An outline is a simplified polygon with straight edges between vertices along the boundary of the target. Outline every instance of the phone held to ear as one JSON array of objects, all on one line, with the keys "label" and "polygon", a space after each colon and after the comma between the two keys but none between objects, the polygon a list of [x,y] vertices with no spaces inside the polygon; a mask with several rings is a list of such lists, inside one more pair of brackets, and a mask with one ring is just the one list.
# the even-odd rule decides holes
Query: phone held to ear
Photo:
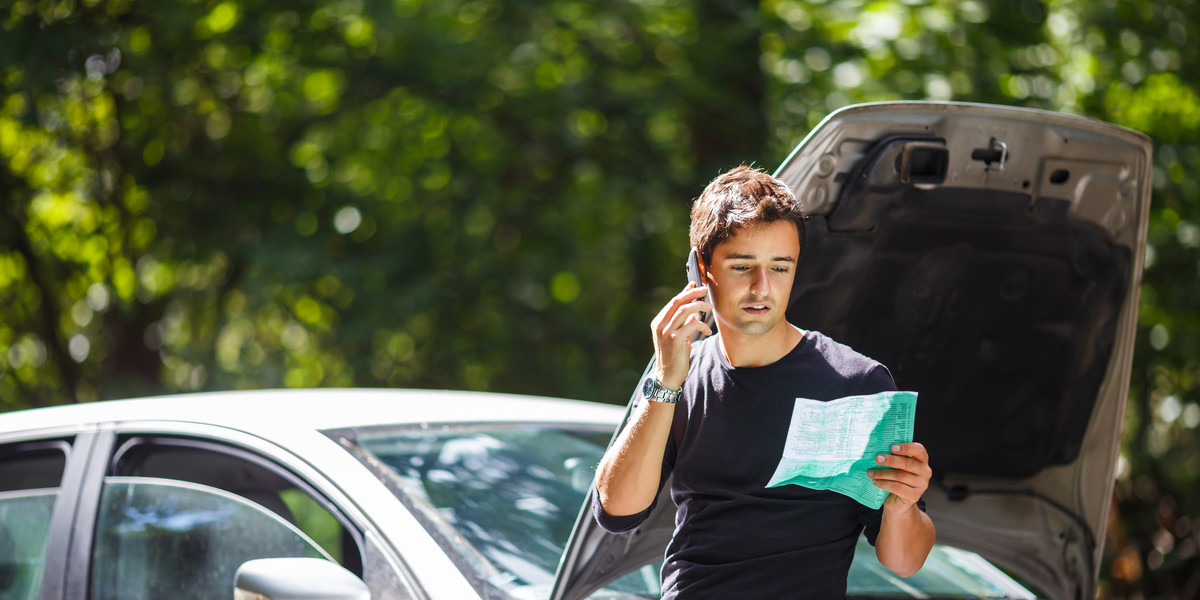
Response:
[{"label": "phone held to ear", "polygon": [[[688,280],[698,286],[705,285],[700,272],[698,252],[693,248],[689,254],[686,267]],[[707,312],[697,313],[697,318],[706,323],[716,332],[715,320],[710,318]],[[703,300],[711,305],[711,293],[705,295]]]}]

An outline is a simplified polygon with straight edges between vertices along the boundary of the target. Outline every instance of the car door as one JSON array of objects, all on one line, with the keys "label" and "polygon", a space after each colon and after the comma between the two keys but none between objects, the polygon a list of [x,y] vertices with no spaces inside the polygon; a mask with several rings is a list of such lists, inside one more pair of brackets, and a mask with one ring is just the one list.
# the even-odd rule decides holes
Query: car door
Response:
[{"label": "car door", "polygon": [[[920,392],[914,438],[928,447],[935,476],[925,498],[940,541],[978,553],[1025,579],[1053,598],[1094,597],[1113,484],[1132,355],[1152,181],[1152,142],[1140,133],[1080,117],[1028,109],[954,102],[891,102],[846,107],[830,115],[802,141],[775,174],[794,190],[809,214],[805,252],[799,263],[787,319],[801,328],[818,330],[889,366],[900,388]],[[582,511],[559,570],[552,600],[576,600],[661,553],[672,531],[673,504],[664,496],[645,524],[629,534],[607,535]]]},{"label": "car door", "polygon": [[62,597],[102,599],[206,598],[231,597],[234,573],[242,563],[256,558],[305,557],[333,560],[363,580],[376,598],[421,598],[409,578],[379,544],[378,535],[351,519],[349,510],[330,501],[321,490],[330,484],[300,475],[299,459],[262,441],[217,427],[172,425],[158,430],[141,424],[132,430],[105,430],[99,434],[81,485]]}]

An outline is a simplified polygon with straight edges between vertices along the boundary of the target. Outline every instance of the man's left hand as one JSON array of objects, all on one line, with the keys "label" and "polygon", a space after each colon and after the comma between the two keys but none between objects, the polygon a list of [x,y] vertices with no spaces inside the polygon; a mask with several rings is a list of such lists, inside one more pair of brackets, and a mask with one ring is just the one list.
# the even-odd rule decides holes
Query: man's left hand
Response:
[{"label": "man's left hand", "polygon": [[927,489],[932,474],[926,449],[922,444],[914,442],[893,444],[891,454],[881,454],[876,457],[876,463],[886,468],[877,468],[868,470],[868,475],[873,481],[874,485],[890,493],[884,504],[883,509],[888,512],[899,512],[908,509],[916,503]]}]

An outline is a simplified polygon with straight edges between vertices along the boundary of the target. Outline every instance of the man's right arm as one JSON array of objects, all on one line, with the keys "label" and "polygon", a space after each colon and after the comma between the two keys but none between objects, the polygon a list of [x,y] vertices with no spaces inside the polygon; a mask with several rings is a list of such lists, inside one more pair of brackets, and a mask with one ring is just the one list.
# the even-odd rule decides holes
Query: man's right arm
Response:
[{"label": "man's right arm", "polygon": [[[658,494],[664,454],[674,415],[674,404],[650,401],[639,402],[629,422],[602,459],[597,470],[597,492],[601,506],[608,515],[625,516],[640,513],[650,506]],[[688,371],[692,338],[697,331],[711,336],[711,328],[697,317],[697,313],[712,310],[710,305],[701,301],[708,289],[690,284],[662,309],[652,322],[656,359],[652,375],[665,387],[676,390],[681,388]]]}]

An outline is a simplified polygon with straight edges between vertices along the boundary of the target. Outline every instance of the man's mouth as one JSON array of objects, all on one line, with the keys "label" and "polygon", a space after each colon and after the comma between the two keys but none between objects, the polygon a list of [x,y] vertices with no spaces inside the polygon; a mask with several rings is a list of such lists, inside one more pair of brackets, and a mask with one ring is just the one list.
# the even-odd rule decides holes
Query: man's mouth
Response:
[{"label": "man's mouth", "polygon": [[766,304],[751,304],[744,306],[744,310],[752,314],[758,315],[759,314],[764,314],[769,311],[769,306]]}]

